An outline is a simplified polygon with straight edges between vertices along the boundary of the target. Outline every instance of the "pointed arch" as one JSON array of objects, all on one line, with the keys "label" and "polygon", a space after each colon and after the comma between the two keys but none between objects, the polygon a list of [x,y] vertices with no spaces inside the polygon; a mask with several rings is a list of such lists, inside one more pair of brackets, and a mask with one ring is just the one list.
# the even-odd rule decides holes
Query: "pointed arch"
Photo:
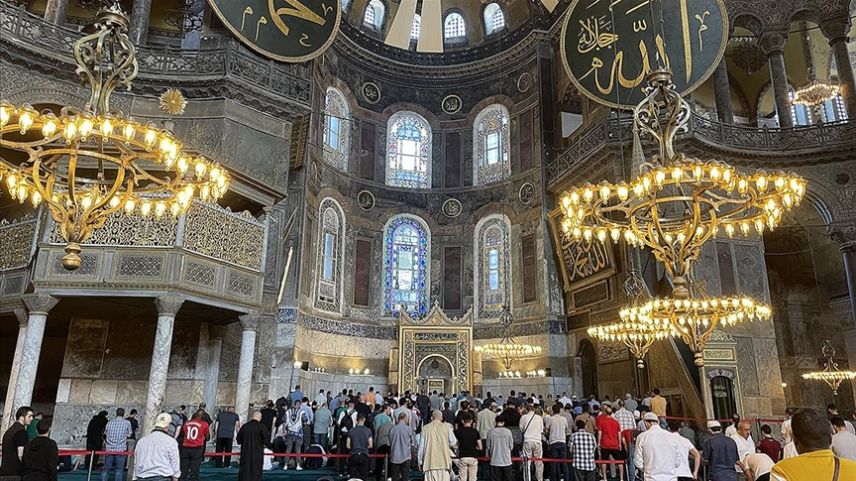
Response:
[{"label": "pointed arch", "polygon": [[475,119],[473,131],[473,151],[474,184],[478,185],[501,181],[509,177],[511,173],[510,162],[510,117],[507,108],[500,104],[493,104],[481,111]]},{"label": "pointed arch", "polygon": [[494,2],[487,5],[483,11],[483,17],[485,33],[485,36],[489,36],[499,32],[506,28],[506,24],[505,15],[501,7],[498,3]]},{"label": "pointed arch", "polygon": [[325,197],[320,204],[319,209],[316,268],[316,284],[315,307],[330,312],[341,313],[343,290],[343,266],[345,231],[345,215],[339,203],[331,197]]},{"label": "pointed arch", "polygon": [[431,187],[431,167],[432,133],[430,125],[425,118],[411,111],[400,111],[392,115],[388,121],[387,136],[387,154],[386,185],[398,187],[404,187],[426,189]]},{"label": "pointed arch", "polygon": [[476,306],[475,313],[476,318],[482,319],[497,318],[505,305],[511,308],[511,270],[510,247],[510,222],[504,214],[491,214],[481,219],[476,226],[474,236],[474,302]]},{"label": "pointed arch", "polygon": [[350,113],[347,101],[341,91],[333,87],[328,87],[325,96],[325,112],[323,134],[323,157],[326,162],[342,171],[348,171],[348,154],[350,146]]}]

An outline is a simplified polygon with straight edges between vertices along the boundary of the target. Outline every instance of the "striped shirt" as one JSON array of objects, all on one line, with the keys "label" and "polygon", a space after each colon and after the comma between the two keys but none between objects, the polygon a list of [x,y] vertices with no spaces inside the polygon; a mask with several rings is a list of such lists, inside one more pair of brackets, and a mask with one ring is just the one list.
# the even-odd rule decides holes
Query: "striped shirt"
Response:
[{"label": "striped shirt", "polygon": [[127,439],[132,433],[131,423],[126,419],[118,416],[106,424],[105,431],[105,439],[106,437],[105,447],[107,451],[125,451],[127,448]]},{"label": "striped shirt", "polygon": [[573,460],[572,464],[574,468],[585,471],[593,471],[596,469],[595,462],[595,454],[597,447],[597,442],[594,435],[584,430],[580,430],[572,434],[568,443],[569,451],[572,455]]},{"label": "striped shirt", "polygon": [[634,415],[630,411],[625,408],[621,408],[613,413],[613,417],[618,421],[622,431],[625,430],[633,430],[636,426],[636,421]]}]

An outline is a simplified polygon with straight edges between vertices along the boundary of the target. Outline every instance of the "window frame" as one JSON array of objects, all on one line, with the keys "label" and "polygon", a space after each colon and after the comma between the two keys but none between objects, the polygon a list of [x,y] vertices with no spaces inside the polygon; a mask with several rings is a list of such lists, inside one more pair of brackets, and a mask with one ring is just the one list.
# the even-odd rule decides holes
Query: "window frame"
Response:
[{"label": "window frame", "polygon": [[[389,119],[387,124],[385,185],[393,187],[419,189],[427,189],[432,187],[432,163],[433,135],[431,126],[424,117],[412,111],[403,110],[395,113]],[[411,138],[399,138],[401,129],[419,129],[418,141]],[[403,169],[403,157],[409,157],[416,161],[413,169]],[[401,153],[403,147],[409,147],[411,142],[416,142],[416,150],[415,155]],[[418,123],[418,127],[413,125]]]},{"label": "window frame", "polygon": [[[316,308],[327,312],[341,313],[343,303],[344,253],[346,229],[346,221],[344,213],[338,202],[331,197],[325,197],[319,205],[315,273],[315,287],[314,304]],[[332,279],[326,278],[326,268],[328,261],[332,264]],[[327,251],[327,241],[328,235],[333,239],[332,252]],[[328,212],[335,220],[335,226],[327,221]]]},{"label": "window frame", "polygon": [[[383,236],[384,241],[383,260],[384,267],[383,274],[383,311],[386,316],[399,317],[401,304],[393,298],[396,291],[415,293],[416,299],[405,308],[409,314],[415,316],[425,315],[430,307],[430,286],[431,236],[429,227],[422,218],[409,214],[400,214],[390,218],[384,227]],[[398,269],[399,253],[403,249],[415,256],[412,267],[408,270],[413,273],[410,283],[416,284],[415,288],[404,290],[396,288],[396,274]],[[415,233],[415,243],[402,243],[397,240],[398,231],[403,228],[412,229]]]},{"label": "window frame", "polygon": [[[456,46],[466,45],[468,43],[467,26],[468,23],[466,17],[462,11],[458,9],[450,9],[443,17],[443,45]],[[457,30],[461,30],[460,35],[456,35],[451,37],[448,34],[448,23],[450,20],[455,18],[456,15],[460,20],[460,24]]]}]

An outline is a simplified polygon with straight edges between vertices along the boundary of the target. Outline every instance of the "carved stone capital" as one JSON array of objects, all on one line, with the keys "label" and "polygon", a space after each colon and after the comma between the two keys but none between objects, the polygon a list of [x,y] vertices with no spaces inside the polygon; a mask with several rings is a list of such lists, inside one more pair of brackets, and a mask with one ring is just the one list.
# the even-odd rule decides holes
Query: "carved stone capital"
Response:
[{"label": "carved stone capital", "polygon": [[221,325],[217,325],[209,324],[209,340],[214,340],[218,339],[222,340],[225,334],[226,330],[226,326]]},{"label": "carved stone capital", "polygon": [[788,31],[770,31],[762,34],[762,35],[757,44],[768,57],[776,54],[780,54],[784,52],[784,48],[787,41],[788,35]]},{"label": "carved stone capital", "polygon": [[822,20],[819,26],[821,31],[830,44],[837,40],[842,40],[847,41],[851,25],[851,20],[848,15]]},{"label": "carved stone capital", "polygon": [[172,294],[169,294],[160,296],[155,299],[155,305],[158,311],[158,316],[167,315],[175,316],[180,309],[185,299],[183,296]]},{"label": "carved stone capital", "polygon": [[243,330],[257,331],[259,323],[260,317],[258,311],[253,311],[239,316],[239,320],[241,324]]},{"label": "carved stone capital", "polygon": [[26,310],[22,308],[18,308],[13,310],[14,313],[19,323],[19,327],[24,328],[28,326],[29,320]]},{"label": "carved stone capital", "polygon": [[21,297],[30,314],[47,314],[60,300],[50,295],[35,293],[33,294],[28,294]]},{"label": "carved stone capital", "polygon": [[840,225],[829,228],[829,234],[832,239],[838,243],[842,252],[852,252],[856,251],[856,221],[855,221],[846,225]]}]

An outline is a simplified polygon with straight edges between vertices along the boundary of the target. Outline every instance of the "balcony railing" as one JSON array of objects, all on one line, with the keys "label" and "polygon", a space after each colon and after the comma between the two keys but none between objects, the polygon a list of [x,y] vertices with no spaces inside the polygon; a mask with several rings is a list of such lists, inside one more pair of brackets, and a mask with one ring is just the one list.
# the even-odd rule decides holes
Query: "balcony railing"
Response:
[{"label": "balcony railing", "polygon": [[[224,47],[187,50],[182,49],[141,47],[137,50],[140,78],[198,81],[227,77],[233,77],[258,87],[267,94],[284,97],[308,107],[310,103],[311,87],[306,67],[269,61],[261,58],[230,40]],[[0,0],[0,41],[10,43],[44,57],[51,58],[73,65],[72,45],[82,35],[77,29],[54,25],[16,5],[6,0]]]},{"label": "balcony railing", "polygon": [[[856,119],[788,128],[758,127],[721,123],[694,112],[691,116],[687,133],[680,137],[680,141],[697,141],[715,149],[738,154],[747,153],[760,159],[805,156],[815,155],[819,152],[837,150],[849,147],[856,147]],[[620,120],[612,116],[604,116],[590,123],[574,134],[571,145],[546,166],[548,185],[556,185],[578,164],[585,161],[608,145],[618,146],[632,142],[631,129],[632,119],[626,117]],[[625,136],[619,136],[617,132],[627,132]]]}]

